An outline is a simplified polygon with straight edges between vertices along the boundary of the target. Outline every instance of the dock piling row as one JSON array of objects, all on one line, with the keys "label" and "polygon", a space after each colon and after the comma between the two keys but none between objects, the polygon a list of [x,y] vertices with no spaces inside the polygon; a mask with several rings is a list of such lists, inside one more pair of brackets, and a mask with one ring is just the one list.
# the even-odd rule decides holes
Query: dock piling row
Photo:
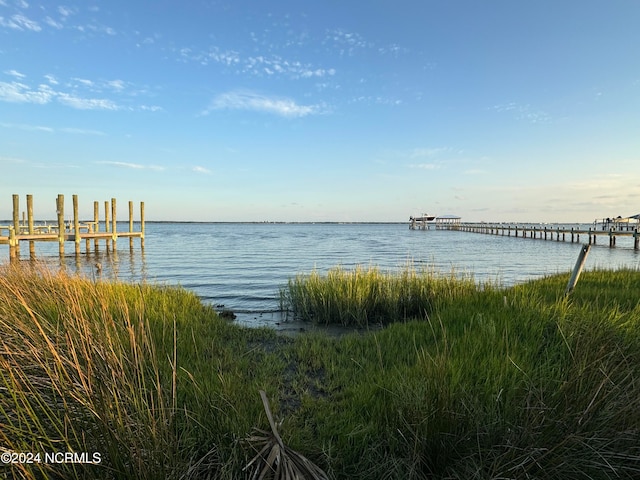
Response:
[{"label": "dock piling row", "polygon": [[554,228],[544,227],[510,225],[504,224],[476,223],[458,223],[460,224],[443,227],[452,230],[457,230],[467,232],[506,236],[511,236],[513,231],[514,237],[547,240],[554,240],[565,242],[569,237],[571,243],[580,242],[580,235],[588,236],[588,245],[597,245],[597,236],[607,236],[609,241],[609,247],[613,249],[616,245],[616,238],[620,236],[626,236],[633,237],[633,246],[634,250],[640,250],[640,234],[638,226],[633,226],[615,228],[611,227],[607,229],[599,230],[595,228],[582,229],[558,227]]},{"label": "dock piling row", "polygon": [[20,221],[20,208],[19,195],[14,194],[12,198],[13,202],[12,221],[10,225],[0,225],[0,244],[8,244],[10,261],[20,257],[20,241],[28,241],[30,258],[35,258],[35,244],[39,241],[57,241],[59,245],[59,256],[65,256],[65,242],[74,242],[74,249],[76,256],[81,253],[82,240],[85,239],[85,252],[89,254],[92,240],[95,252],[99,250],[99,240],[105,240],[105,248],[108,253],[111,247],[115,251],[118,237],[129,237],[129,247],[133,250],[134,238],[140,238],[141,249],[144,249],[144,202],[140,202],[140,231],[134,231],[133,202],[129,200],[129,213],[128,232],[118,232],[116,221],[116,199],[112,198],[110,202],[105,200],[104,232],[100,232],[99,202],[94,200],[93,221],[81,221],[79,214],[79,196],[74,194],[72,198],[73,208],[73,223],[65,224],[64,195],[59,194],[56,199],[56,224],[40,222],[36,225],[33,212],[33,198],[30,194],[26,196],[27,208],[27,218]]}]

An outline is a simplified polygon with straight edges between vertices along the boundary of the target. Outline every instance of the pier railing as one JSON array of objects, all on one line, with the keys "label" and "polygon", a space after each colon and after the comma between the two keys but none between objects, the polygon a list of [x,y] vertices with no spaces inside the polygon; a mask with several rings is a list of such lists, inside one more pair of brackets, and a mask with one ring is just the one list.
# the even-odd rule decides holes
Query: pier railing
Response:
[{"label": "pier railing", "polygon": [[582,236],[582,242],[592,245],[598,244],[598,237],[604,237],[608,243],[609,247],[616,247],[616,237],[632,237],[634,250],[640,249],[640,233],[637,225],[619,225],[615,227],[601,228],[597,225],[590,227],[574,227],[556,226],[491,223],[480,223],[461,223],[453,225],[439,227],[450,230],[457,230],[467,232],[535,239],[561,241],[580,242]]},{"label": "pier railing", "polygon": [[[129,238],[129,245],[132,250],[134,238],[139,238],[141,249],[144,249],[145,226],[144,209],[144,202],[140,202],[140,230],[134,232],[134,211],[133,202],[129,201],[129,219],[128,231],[117,231],[117,204],[115,198],[104,202],[104,221],[100,221],[99,214],[100,205],[98,201],[94,201],[94,216],[92,220],[81,221],[79,216],[78,201],[78,196],[73,194],[73,220],[65,220],[65,210],[64,195],[60,194],[56,199],[56,221],[35,221],[33,213],[33,195],[27,195],[27,204],[26,219],[23,211],[21,222],[20,215],[19,195],[13,194],[13,212],[11,224],[5,225],[0,225],[0,244],[9,244],[9,256],[11,260],[20,257],[20,242],[29,241],[30,258],[35,258],[35,243],[44,241],[59,242],[59,255],[63,256],[65,252],[65,242],[73,242],[76,255],[81,253],[81,244],[84,239],[86,253],[90,252],[92,242],[95,251],[98,251],[100,240],[104,240],[106,250],[116,249],[117,239],[121,237]],[[102,232],[100,228],[101,222],[103,226]]]}]

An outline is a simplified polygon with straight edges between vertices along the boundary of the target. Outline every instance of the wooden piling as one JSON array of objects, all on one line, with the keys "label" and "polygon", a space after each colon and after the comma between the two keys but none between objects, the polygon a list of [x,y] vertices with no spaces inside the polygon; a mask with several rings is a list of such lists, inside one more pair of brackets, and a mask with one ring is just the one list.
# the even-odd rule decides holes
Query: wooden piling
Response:
[{"label": "wooden piling", "polygon": [[116,249],[117,236],[116,215],[116,199],[112,197],[111,201],[112,217],[112,245],[114,252]]},{"label": "wooden piling", "polygon": [[[108,233],[111,231],[110,221],[110,217],[109,202],[105,200],[104,204],[105,216],[105,232]],[[105,247],[107,252],[109,252],[110,248],[110,240],[107,238],[105,238]]]},{"label": "wooden piling", "polygon": [[[29,235],[33,235],[34,233],[33,204],[33,195],[29,194],[27,196],[27,211],[28,227],[28,231]],[[29,242],[29,248],[30,258],[33,259],[35,258],[35,242],[31,240]]]},{"label": "wooden piling", "polygon": [[74,234],[75,254],[78,255],[80,254],[80,240],[81,242],[80,233],[79,217],[78,206],[78,196],[74,194],[72,197],[73,205],[73,226]]},{"label": "wooden piling", "polygon": [[[95,233],[98,233],[100,229],[99,226],[99,203],[98,201],[94,201],[94,229]],[[94,240],[94,251],[97,253],[99,249],[99,241],[97,237]]]},{"label": "wooden piling", "polygon": [[19,243],[16,238],[16,232],[14,227],[10,225],[9,230],[9,251],[10,261],[15,260],[18,256],[19,252],[17,247]]},{"label": "wooden piling", "polygon": [[64,195],[59,194],[57,198],[57,209],[58,233],[59,251],[59,255],[62,256],[64,255],[65,228],[64,221]]},{"label": "wooden piling", "polygon": [[145,207],[144,202],[140,202],[140,214],[141,230],[140,241],[141,249],[144,249],[145,239]]},{"label": "wooden piling", "polygon": [[[129,208],[129,233],[133,233],[133,202],[129,200],[128,204]],[[129,236],[129,247],[132,252],[133,250],[133,236]]]},{"label": "wooden piling", "polygon": [[[19,204],[19,195],[15,194],[13,196],[13,213],[12,217],[14,234],[14,241],[16,232],[20,232]],[[13,246],[14,252],[13,250],[14,256],[19,256],[20,251],[19,250],[19,242],[16,241]],[[10,254],[11,257],[11,251]]]},{"label": "wooden piling", "polygon": [[634,240],[634,250],[638,250],[640,246],[640,238],[637,226],[634,230],[633,236]]}]

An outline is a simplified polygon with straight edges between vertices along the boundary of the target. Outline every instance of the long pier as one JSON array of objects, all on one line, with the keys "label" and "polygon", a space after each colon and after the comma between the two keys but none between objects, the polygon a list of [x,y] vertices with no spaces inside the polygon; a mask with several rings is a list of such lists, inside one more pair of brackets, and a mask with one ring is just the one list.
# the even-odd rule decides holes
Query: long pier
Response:
[{"label": "long pier", "polygon": [[598,237],[604,237],[610,248],[616,247],[616,238],[624,236],[633,237],[633,250],[640,250],[640,233],[637,225],[619,225],[607,227],[603,225],[599,229],[597,226],[586,228],[570,227],[572,228],[557,226],[558,227],[493,223],[483,223],[462,223],[439,226],[445,229],[484,234],[546,240],[580,242],[581,235],[584,243],[587,239],[589,245],[597,244]]},{"label": "long pier", "polygon": [[65,210],[64,195],[60,194],[56,199],[56,211],[57,221],[49,224],[45,221],[35,221],[33,214],[33,195],[26,195],[27,212],[26,219],[24,211],[20,222],[20,214],[19,195],[13,194],[13,211],[12,222],[8,225],[0,225],[0,244],[8,244],[10,261],[19,258],[20,252],[20,242],[29,241],[30,258],[35,258],[35,242],[59,242],[59,256],[65,256],[65,242],[73,242],[76,256],[81,253],[81,246],[84,240],[86,253],[90,252],[92,243],[96,252],[99,248],[99,241],[104,239],[107,252],[111,247],[115,252],[118,238],[129,238],[129,245],[132,250],[135,237],[140,240],[140,248],[144,249],[145,228],[144,209],[144,202],[140,202],[140,230],[134,232],[133,202],[129,200],[129,219],[128,231],[118,231],[116,221],[117,215],[117,204],[115,198],[104,202],[104,210],[103,231],[100,230],[101,222],[99,216],[100,205],[98,201],[94,201],[94,216],[92,221],[81,221],[78,214],[78,195],[72,195],[73,211],[73,220],[65,223]]}]

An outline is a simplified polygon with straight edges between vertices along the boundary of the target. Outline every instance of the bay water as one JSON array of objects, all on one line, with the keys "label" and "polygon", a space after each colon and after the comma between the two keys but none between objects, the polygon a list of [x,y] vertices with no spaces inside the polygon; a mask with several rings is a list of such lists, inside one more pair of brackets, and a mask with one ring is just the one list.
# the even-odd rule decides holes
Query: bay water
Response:
[{"label": "bay water", "polygon": [[[397,271],[411,264],[415,269],[431,268],[446,275],[453,271],[461,275],[472,275],[478,282],[491,281],[507,286],[552,274],[568,272],[573,268],[580,249],[579,243],[549,241],[443,230],[409,230],[407,223],[375,224],[174,223],[148,222],[146,226],[145,250],[141,252],[137,238],[131,251],[127,239],[119,239],[117,251],[108,254],[102,241],[98,252],[83,253],[77,257],[67,244],[67,255],[59,260],[56,243],[36,243],[36,254],[38,259],[96,279],[144,282],[160,285],[179,285],[194,292],[206,303],[232,310],[241,324],[253,326],[277,326],[284,319],[279,310],[279,291],[296,275],[315,271],[324,272],[338,265],[348,270],[358,265],[379,267],[382,271]],[[600,244],[591,248],[585,268],[640,268],[640,253],[634,250],[631,237],[619,237],[615,248]],[[21,261],[28,261],[28,248],[22,248]],[[8,247],[1,246],[0,253],[8,258]]]}]

